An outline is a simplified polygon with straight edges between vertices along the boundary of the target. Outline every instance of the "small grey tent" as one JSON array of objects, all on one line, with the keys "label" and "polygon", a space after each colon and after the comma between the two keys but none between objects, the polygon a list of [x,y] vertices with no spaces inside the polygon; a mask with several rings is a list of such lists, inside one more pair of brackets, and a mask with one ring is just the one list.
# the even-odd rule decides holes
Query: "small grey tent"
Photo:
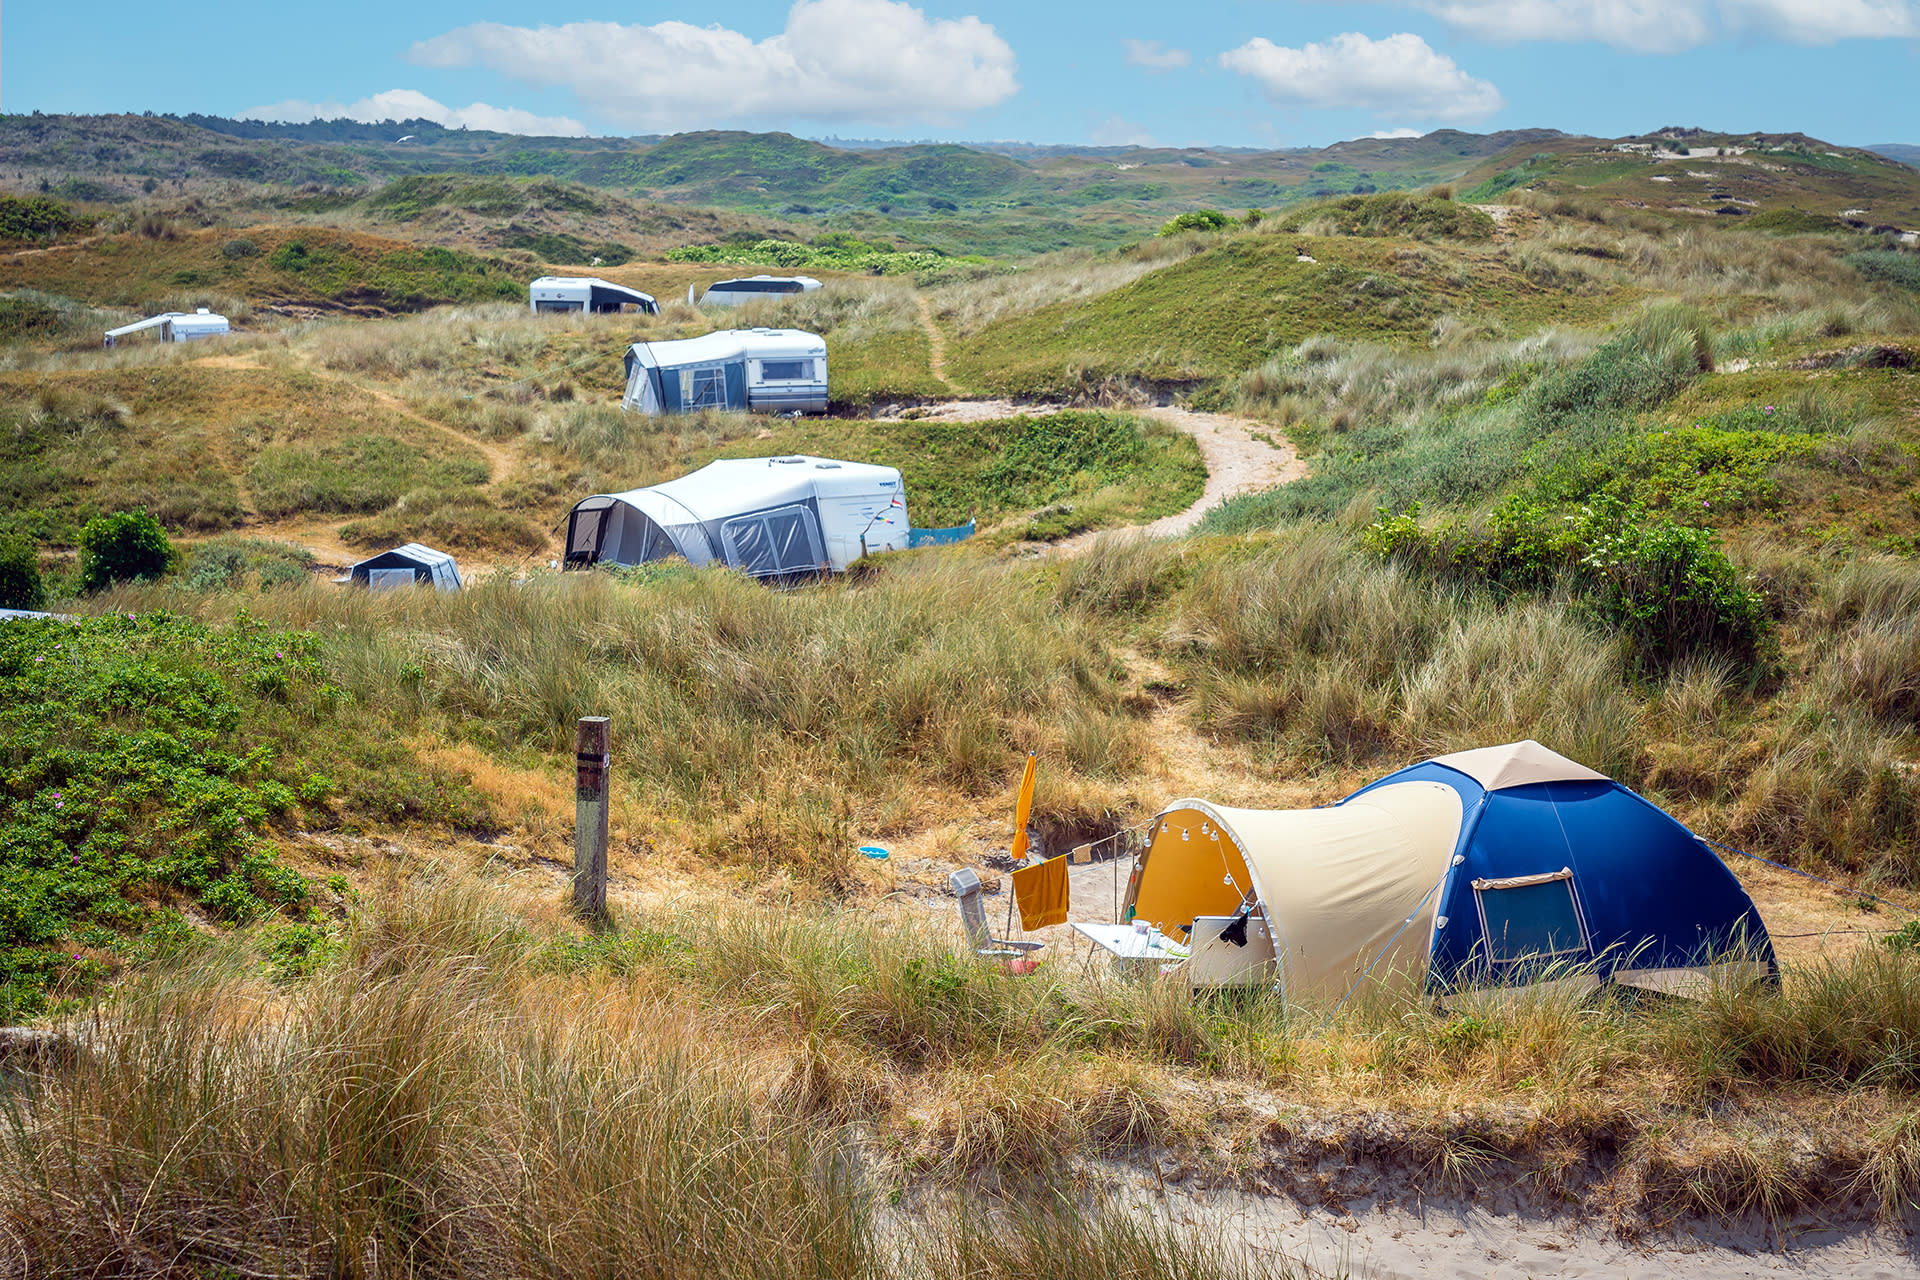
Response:
[{"label": "small grey tent", "polygon": [[900,473],[894,468],[797,455],[785,457],[718,461],[679,479],[645,489],[583,498],[568,517],[566,567],[583,568],[599,563],[632,565],[679,556],[698,567],[717,562],[757,577],[795,577],[843,570],[866,553],[907,547],[910,525]]},{"label": "small grey tent", "polygon": [[621,407],[654,415],[712,409],[737,409],[758,412],[825,412],[828,404],[827,351],[823,338],[801,330],[757,328],[748,330],[725,330],[690,339],[633,344],[626,355],[627,388]]},{"label": "small grey tent", "polygon": [[354,564],[346,577],[337,580],[377,591],[416,585],[431,585],[440,590],[457,592],[462,586],[454,558],[446,553],[415,543],[409,543]]}]

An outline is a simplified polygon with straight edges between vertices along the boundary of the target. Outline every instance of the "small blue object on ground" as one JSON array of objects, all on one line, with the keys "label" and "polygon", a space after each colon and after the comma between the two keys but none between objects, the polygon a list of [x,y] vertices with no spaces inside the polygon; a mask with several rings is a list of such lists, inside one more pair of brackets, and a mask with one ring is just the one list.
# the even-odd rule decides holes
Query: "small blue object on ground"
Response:
[{"label": "small blue object on ground", "polygon": [[859,847],[859,852],[872,860],[884,860],[890,857],[890,851],[883,847],[872,845],[864,845]]}]

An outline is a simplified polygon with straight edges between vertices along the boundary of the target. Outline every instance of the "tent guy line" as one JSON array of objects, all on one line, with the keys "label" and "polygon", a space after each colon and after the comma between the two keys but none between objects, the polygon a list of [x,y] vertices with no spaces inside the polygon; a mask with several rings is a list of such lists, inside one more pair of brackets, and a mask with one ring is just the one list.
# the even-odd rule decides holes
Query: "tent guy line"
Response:
[{"label": "tent guy line", "polygon": [[[1705,837],[1700,837],[1708,843],[1718,849],[1741,856],[1816,882],[1834,889],[1889,906],[1920,918],[1920,910],[1879,896],[1861,889],[1846,887],[1814,874],[1748,852]],[[1812,935],[1780,935],[1785,936],[1816,936]]]}]

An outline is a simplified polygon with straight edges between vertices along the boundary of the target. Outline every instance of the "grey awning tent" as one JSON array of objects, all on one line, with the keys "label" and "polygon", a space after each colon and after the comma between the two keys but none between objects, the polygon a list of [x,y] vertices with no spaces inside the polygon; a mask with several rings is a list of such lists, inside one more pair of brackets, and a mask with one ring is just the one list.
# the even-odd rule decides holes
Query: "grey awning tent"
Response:
[{"label": "grey awning tent", "polygon": [[827,347],[824,339],[814,333],[791,329],[759,328],[720,331],[693,338],[632,344],[625,358],[627,386],[621,407],[650,414],[693,412],[703,409],[801,413],[825,412],[828,405]]},{"label": "grey awning tent", "polygon": [[431,585],[440,590],[458,592],[462,587],[455,560],[451,555],[417,543],[409,543],[356,563],[340,581],[376,590],[416,585]]},{"label": "grey awning tent", "polygon": [[625,493],[595,495],[579,502],[569,516],[565,556],[568,568],[583,568],[599,563],[634,565],[678,556],[697,566],[719,563],[757,577],[790,577],[844,569],[866,553],[906,548],[911,527],[898,469],[801,455],[772,458],[721,460],[671,482]]}]

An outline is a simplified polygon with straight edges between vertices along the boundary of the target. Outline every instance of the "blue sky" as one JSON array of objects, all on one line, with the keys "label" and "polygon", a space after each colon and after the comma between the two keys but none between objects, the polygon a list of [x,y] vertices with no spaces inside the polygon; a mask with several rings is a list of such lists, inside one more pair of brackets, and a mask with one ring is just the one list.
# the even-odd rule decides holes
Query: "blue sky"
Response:
[{"label": "blue sky", "polygon": [[1314,145],[1379,132],[1543,126],[1610,136],[1684,123],[1730,130],[1799,130],[1842,144],[1920,140],[1920,0],[1319,0],[1309,3],[1038,3],[1034,0],[738,0],[732,3],[485,0],[425,0],[400,6],[343,0],[321,7],[202,0],[184,11],[117,1],[76,9],[42,3],[8,5],[0,47],[0,107],[7,111],[166,111],[289,118],[418,116],[513,131],[630,134],[705,128],[779,128],[810,136],[1184,145]]}]

